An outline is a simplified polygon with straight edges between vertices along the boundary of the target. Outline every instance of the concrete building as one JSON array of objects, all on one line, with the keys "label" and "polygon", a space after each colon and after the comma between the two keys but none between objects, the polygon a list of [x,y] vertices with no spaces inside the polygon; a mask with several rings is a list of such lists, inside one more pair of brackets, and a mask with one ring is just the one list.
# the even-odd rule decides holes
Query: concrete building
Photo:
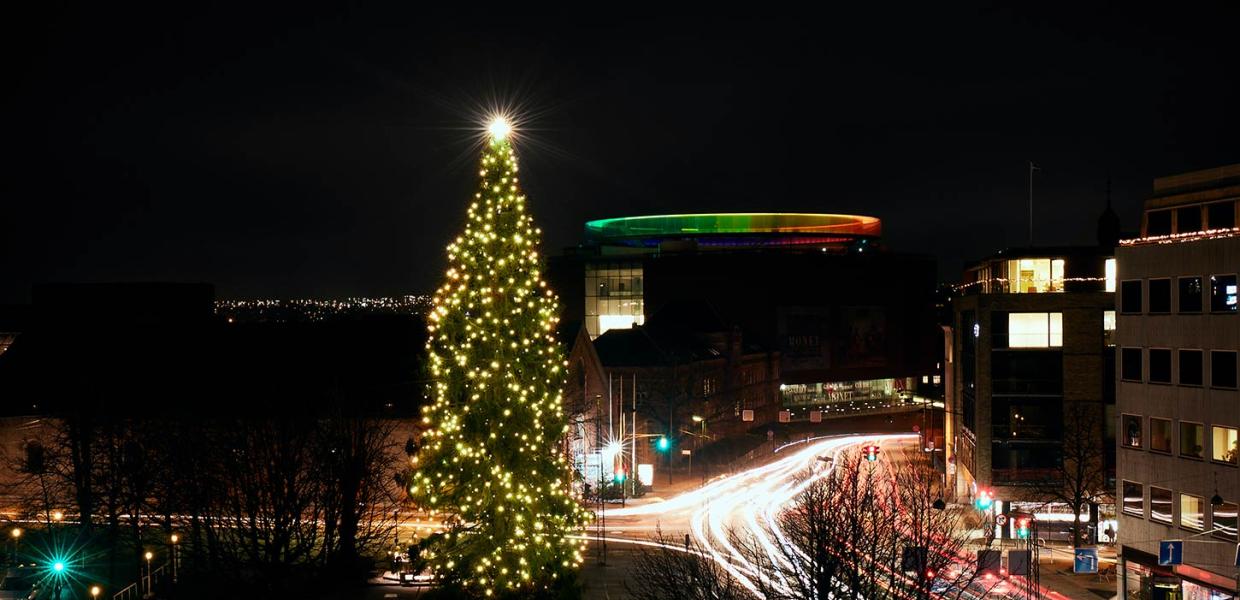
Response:
[{"label": "concrete building", "polygon": [[[1240,500],[1240,460],[1237,443],[1240,426],[1240,393],[1237,389],[1237,352],[1240,348],[1240,317],[1237,313],[1237,274],[1240,270],[1240,232],[1236,218],[1240,187],[1240,164],[1156,179],[1152,197],[1146,201],[1140,238],[1123,241],[1117,251],[1119,282],[1117,344],[1119,348],[1118,398],[1119,430],[1116,492],[1120,498],[1121,597],[1194,600],[1236,597],[1237,514]],[[1182,540],[1182,564],[1160,564],[1160,544],[1164,540]]]},{"label": "concrete building", "polygon": [[1099,519],[1098,504],[1108,500],[1113,464],[1106,423],[1114,407],[1113,370],[1115,352],[1108,339],[1114,327],[1114,262],[1109,246],[1049,247],[1010,249],[968,267],[953,303],[954,323],[946,329],[954,340],[948,352],[951,382],[948,403],[948,471],[955,476],[957,497],[973,498],[983,493],[993,496],[997,513],[1019,510],[1037,513],[1045,522],[1041,529],[1066,533],[1074,503],[1083,509],[1082,518],[1092,525]]}]

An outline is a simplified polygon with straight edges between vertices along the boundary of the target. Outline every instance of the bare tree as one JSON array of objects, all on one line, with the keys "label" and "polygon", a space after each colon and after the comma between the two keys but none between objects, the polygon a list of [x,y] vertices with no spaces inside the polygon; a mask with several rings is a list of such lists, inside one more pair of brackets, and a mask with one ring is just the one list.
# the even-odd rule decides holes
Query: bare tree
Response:
[{"label": "bare tree", "polygon": [[1071,526],[1072,541],[1074,546],[1081,546],[1084,541],[1086,525],[1081,521],[1081,513],[1091,506],[1104,501],[1112,492],[1108,482],[1106,463],[1106,451],[1103,433],[1104,410],[1101,404],[1094,402],[1065,402],[1064,410],[1065,414],[1060,459],[1048,477],[1039,483],[1038,491],[1046,500],[1061,502],[1068,505],[1074,516]]},{"label": "bare tree", "polygon": [[[853,451],[837,454],[833,464],[805,471],[800,492],[776,519],[776,526],[757,531],[732,530],[728,542],[742,556],[757,596],[772,600],[792,600],[836,598],[957,598],[984,595],[999,579],[983,580],[969,551],[963,512],[934,506],[942,487],[940,479],[919,453],[907,453],[885,463],[869,462]],[[686,586],[683,582],[711,567],[711,579],[725,578],[736,589],[726,568],[702,564],[704,554],[662,550],[644,553],[641,579],[655,591],[644,598],[670,597],[668,590],[676,590],[675,596],[712,593],[717,584]]]},{"label": "bare tree", "polygon": [[636,562],[624,584],[630,594],[639,600],[663,600],[674,597],[680,600],[737,600],[753,598],[751,594],[718,563],[710,558],[698,545],[691,541],[687,547],[678,546],[676,541],[658,529],[653,540],[661,545],[657,547],[638,546]]}]

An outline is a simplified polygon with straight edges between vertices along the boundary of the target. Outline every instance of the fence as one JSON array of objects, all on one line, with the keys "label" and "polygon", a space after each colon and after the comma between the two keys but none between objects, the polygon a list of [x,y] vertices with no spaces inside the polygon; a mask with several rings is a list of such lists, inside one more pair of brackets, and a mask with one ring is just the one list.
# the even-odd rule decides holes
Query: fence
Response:
[{"label": "fence", "polygon": [[143,575],[140,580],[129,585],[113,595],[113,600],[135,600],[152,596],[154,586],[160,584],[168,571],[170,563],[166,562],[146,575]]}]

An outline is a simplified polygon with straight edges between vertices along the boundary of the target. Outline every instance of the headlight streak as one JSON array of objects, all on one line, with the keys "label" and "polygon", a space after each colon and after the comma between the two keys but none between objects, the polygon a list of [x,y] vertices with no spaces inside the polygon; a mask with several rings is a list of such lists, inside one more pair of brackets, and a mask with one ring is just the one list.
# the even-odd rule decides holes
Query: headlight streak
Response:
[{"label": "headlight streak", "polygon": [[[814,481],[828,475],[834,463],[813,470],[813,477],[799,478],[802,473],[817,465],[820,456],[834,456],[842,449],[863,443],[914,439],[916,435],[904,434],[883,435],[847,435],[822,438],[815,443],[802,441],[806,446],[774,462],[714,481],[699,489],[688,492],[662,502],[607,511],[609,516],[669,516],[688,511],[691,534],[704,553],[719,564],[749,590],[758,595],[757,580],[782,592],[789,592],[790,584],[780,572],[778,581],[771,581],[763,568],[747,559],[729,540],[728,526],[742,525],[770,560],[782,567],[789,567],[789,555],[806,557],[790,543],[778,525],[778,516],[792,499]],[[645,544],[661,547],[670,547],[650,541]],[[792,444],[778,448],[784,451]]]}]

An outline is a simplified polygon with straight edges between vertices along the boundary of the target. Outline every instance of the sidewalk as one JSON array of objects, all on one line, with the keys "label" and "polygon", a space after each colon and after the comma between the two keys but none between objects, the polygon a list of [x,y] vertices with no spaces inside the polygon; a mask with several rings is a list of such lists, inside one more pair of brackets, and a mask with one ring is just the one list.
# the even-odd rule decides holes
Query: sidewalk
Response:
[{"label": "sidewalk", "polygon": [[[1039,548],[1039,585],[1052,593],[1049,597],[1076,600],[1108,600],[1116,596],[1118,587],[1115,577],[1116,550],[1112,547],[1099,545],[1100,574],[1077,574],[1073,572],[1074,561],[1072,547],[1065,545],[1044,545]],[[968,531],[970,543],[967,547],[970,553],[987,547],[1003,552],[1005,566],[1008,551],[1023,548],[1023,542],[1018,546],[1013,544],[1011,540],[996,540],[991,546],[986,546],[980,529]]]}]

